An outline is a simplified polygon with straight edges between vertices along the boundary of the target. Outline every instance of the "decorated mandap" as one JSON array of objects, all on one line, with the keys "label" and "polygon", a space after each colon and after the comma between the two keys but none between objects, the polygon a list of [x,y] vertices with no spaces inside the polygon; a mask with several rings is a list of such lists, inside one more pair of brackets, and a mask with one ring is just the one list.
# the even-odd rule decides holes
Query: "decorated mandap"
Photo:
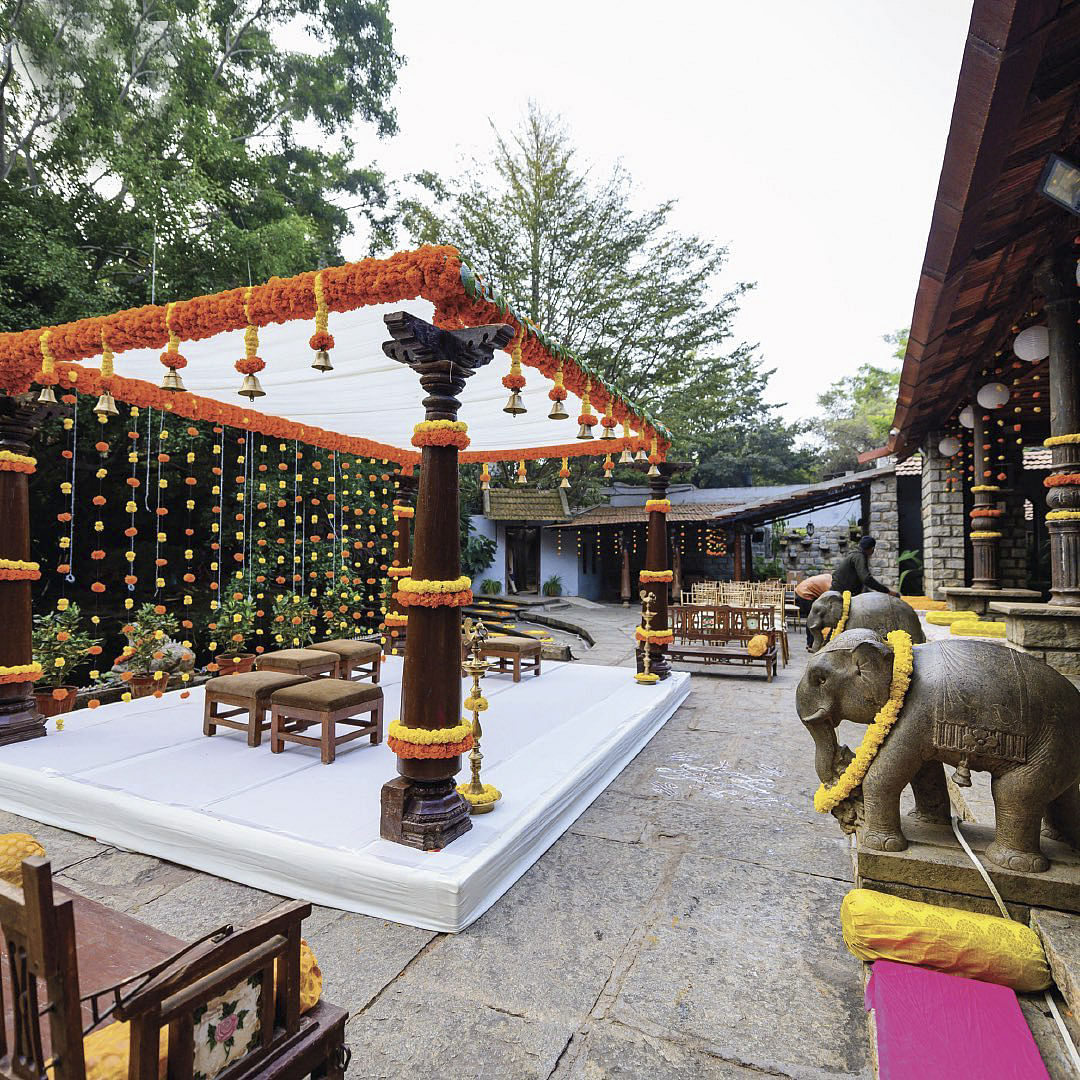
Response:
[{"label": "decorated mandap", "polygon": [[[429,247],[218,293],[0,337],[0,569],[0,806],[268,889],[443,930],[461,929],[511,885],[668,718],[688,692],[688,676],[672,674],[666,662],[668,432],[658,420],[517,314],[448,247]],[[462,609],[474,604],[469,577],[461,574],[458,493],[460,463],[474,463],[515,462],[519,481],[534,461],[596,457],[608,473],[617,459],[648,469],[652,493],[637,672],[549,663],[540,679],[499,681],[487,698],[473,687],[462,711]],[[42,738],[64,665],[101,649],[119,629],[126,640],[110,671],[104,659],[90,675],[115,689],[55,722],[59,737]],[[30,510],[42,424],[55,430],[46,471],[65,502],[54,526]],[[479,715],[487,706],[484,772],[504,790],[498,814],[473,819],[490,800],[456,781],[471,750],[474,788],[479,786]],[[371,735],[337,757],[336,723],[353,724],[349,739]],[[32,591],[42,607],[32,627]],[[193,691],[202,671],[215,678]]]}]

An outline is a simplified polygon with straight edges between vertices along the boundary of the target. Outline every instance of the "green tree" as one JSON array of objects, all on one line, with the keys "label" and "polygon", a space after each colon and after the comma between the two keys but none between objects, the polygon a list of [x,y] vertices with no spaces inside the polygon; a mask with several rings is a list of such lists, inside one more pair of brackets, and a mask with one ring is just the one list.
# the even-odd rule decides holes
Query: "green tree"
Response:
[{"label": "green tree", "polygon": [[[860,468],[857,458],[860,453],[883,446],[888,438],[893,419],[900,374],[898,369],[881,367],[865,361],[854,374],[835,381],[817,398],[821,413],[818,429],[820,434],[815,447],[819,467],[824,476]],[[907,343],[907,331],[903,330],[882,339],[895,346],[894,356],[901,359]]]},{"label": "green tree", "polygon": [[383,178],[375,168],[356,166],[350,128],[357,122],[371,123],[383,134],[395,131],[395,116],[387,101],[400,65],[384,0],[8,0],[0,14],[0,223],[5,237],[5,258],[0,269],[0,326],[20,328],[93,314],[150,300],[184,297],[301,270],[335,258],[349,223],[343,196],[367,217],[374,245],[388,239],[390,222]]},{"label": "green tree", "polygon": [[[602,177],[582,161],[563,122],[531,103],[521,124],[509,135],[496,131],[491,158],[472,162],[459,178],[445,180],[428,173],[418,176],[418,193],[403,203],[404,223],[416,241],[456,244],[480,275],[495,284],[512,305],[634,399],[647,402],[679,438],[673,453],[700,463],[703,454],[733,453],[753,430],[757,447],[752,476],[786,478],[804,466],[791,444],[797,432],[781,425],[761,398],[769,375],[750,347],[732,343],[732,322],[747,284],[720,285],[728,250],[671,228],[672,200],[640,211],[634,208],[632,179],[619,164]],[[600,488],[594,466],[586,477],[571,463],[571,503],[595,502]],[[529,480],[548,487],[557,480],[558,462],[529,468]],[[617,477],[640,480],[640,475],[619,469]]]}]

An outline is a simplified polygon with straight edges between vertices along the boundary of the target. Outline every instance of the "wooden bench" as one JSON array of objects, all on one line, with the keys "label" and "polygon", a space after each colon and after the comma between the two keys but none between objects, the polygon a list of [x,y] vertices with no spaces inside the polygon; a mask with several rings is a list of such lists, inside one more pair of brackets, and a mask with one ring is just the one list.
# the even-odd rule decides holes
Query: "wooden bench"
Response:
[{"label": "wooden bench", "polygon": [[[492,669],[493,673],[513,673],[513,682],[520,682],[522,671],[531,672],[538,677],[541,673],[542,657],[542,643],[534,639],[493,635],[483,642],[482,648],[485,659],[494,659],[499,662]],[[462,660],[467,658],[467,649],[463,639],[462,646]]]},{"label": "wooden bench", "polygon": [[[372,745],[380,744],[383,734],[383,688],[371,684],[326,677],[290,686],[274,692],[271,698],[271,719],[270,748],[272,753],[282,753],[285,741],[319,747],[323,764],[334,763],[337,746],[368,735]],[[320,727],[320,737],[308,736],[302,733],[315,724]],[[353,729],[345,734],[337,735],[337,724],[345,724]]]},{"label": "wooden bench", "polygon": [[339,661],[336,677],[345,680],[369,680],[373,683],[379,683],[382,646],[377,642],[349,639],[333,639],[310,644],[310,650],[331,652],[336,655]]},{"label": "wooden bench", "polygon": [[[241,930],[226,926],[187,946],[147,928],[139,935],[135,920],[61,891],[57,899],[48,860],[33,857],[22,862],[22,890],[0,881],[0,919],[4,940],[5,1021],[0,1031],[0,1077],[10,1080],[85,1080],[88,1056],[109,1055],[132,1080],[156,1080],[166,1064],[170,1080],[192,1080],[197,1072],[227,1080],[249,1080],[255,1076],[291,1080],[314,1074],[336,1080],[344,1077],[349,1055],[343,1043],[347,1012],[322,1000],[303,1016],[300,1010],[300,926],[312,906],[288,901]],[[87,948],[111,950],[106,966],[124,972],[113,984],[80,996],[80,971],[96,969],[87,959]],[[123,962],[132,955],[131,937],[135,939],[134,953],[152,964],[134,973]],[[126,1022],[126,1026],[101,1024],[111,1018]],[[77,940],[92,929],[90,944]]]},{"label": "wooden bench", "polygon": [[[728,664],[764,667],[769,682],[774,677],[777,660],[777,631],[775,627],[775,615],[772,608],[748,608],[695,604],[671,606],[667,615],[674,640],[666,647],[669,659],[707,664]],[[763,634],[769,641],[762,656],[753,657],[746,649],[750,639]]]},{"label": "wooden bench", "polygon": [[257,671],[272,671],[302,676],[310,678],[326,677],[331,678],[336,677],[340,664],[340,659],[337,653],[311,648],[296,648],[264,653],[256,662]]}]

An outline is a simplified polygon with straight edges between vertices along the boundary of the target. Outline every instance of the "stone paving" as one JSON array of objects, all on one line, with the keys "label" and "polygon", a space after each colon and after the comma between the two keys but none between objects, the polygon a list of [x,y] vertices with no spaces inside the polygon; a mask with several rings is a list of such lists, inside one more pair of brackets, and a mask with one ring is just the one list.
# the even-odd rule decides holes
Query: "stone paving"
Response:
[{"label": "stone paving", "polygon": [[[804,1078],[870,1076],[860,968],[841,943],[837,910],[852,878],[848,844],[834,823],[812,813],[812,747],[793,710],[793,693],[805,660],[800,634],[792,634],[792,663],[769,685],[760,670],[695,676],[689,700],[604,793],[498,903],[464,933],[445,935],[319,907],[304,926],[325,975],[325,995],[349,1010],[350,1077],[397,1077],[440,1069],[465,1078],[733,1078],[766,1075]],[[277,898],[250,888],[2,814],[0,828],[31,831],[43,841],[61,882],[180,937],[193,936],[226,921],[241,921],[271,906]],[[559,614],[589,626],[598,645],[580,658],[586,662],[631,663],[634,612],[620,607],[579,607]]]}]

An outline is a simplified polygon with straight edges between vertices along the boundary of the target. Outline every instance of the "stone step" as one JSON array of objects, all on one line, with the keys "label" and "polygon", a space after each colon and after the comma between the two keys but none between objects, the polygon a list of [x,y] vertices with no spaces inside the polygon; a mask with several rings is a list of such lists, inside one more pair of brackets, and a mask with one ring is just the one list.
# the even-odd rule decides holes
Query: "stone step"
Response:
[{"label": "stone step", "polygon": [[1030,924],[1040,936],[1054,980],[1072,1014],[1080,1018],[1080,915],[1038,908],[1033,908],[1030,915]]}]

